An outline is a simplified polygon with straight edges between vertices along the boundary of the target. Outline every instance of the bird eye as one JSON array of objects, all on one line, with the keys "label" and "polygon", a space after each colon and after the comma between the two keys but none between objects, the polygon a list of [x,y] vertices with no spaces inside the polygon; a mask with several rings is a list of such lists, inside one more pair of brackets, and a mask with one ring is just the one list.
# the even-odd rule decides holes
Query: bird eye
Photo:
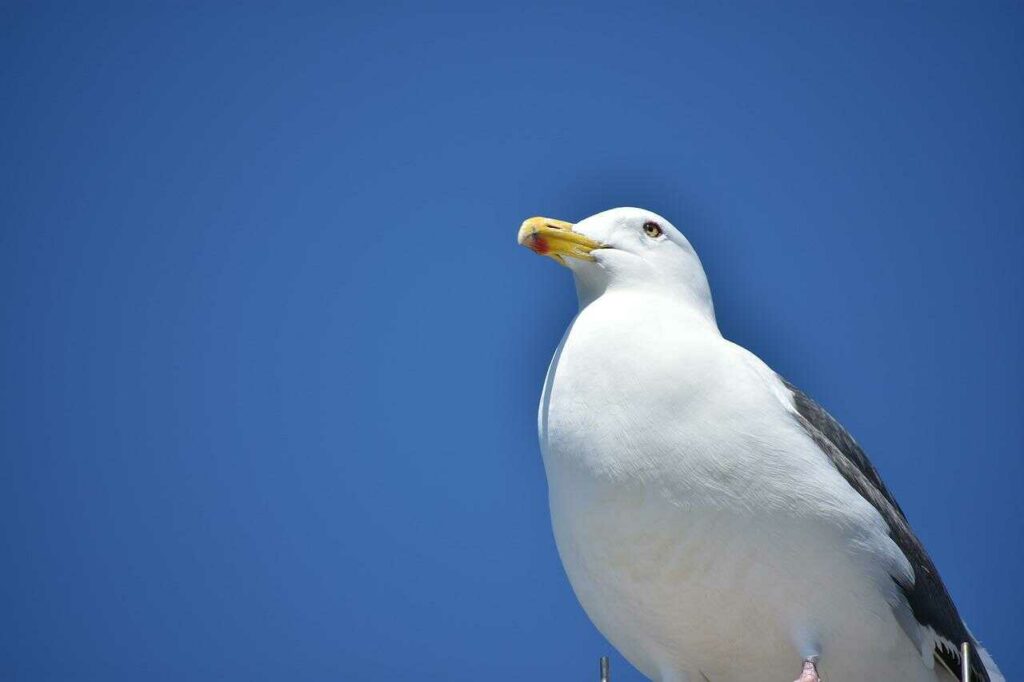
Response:
[{"label": "bird eye", "polygon": [[651,238],[655,238],[659,237],[663,234],[663,230],[656,222],[648,222],[644,223],[643,228],[646,235]]}]

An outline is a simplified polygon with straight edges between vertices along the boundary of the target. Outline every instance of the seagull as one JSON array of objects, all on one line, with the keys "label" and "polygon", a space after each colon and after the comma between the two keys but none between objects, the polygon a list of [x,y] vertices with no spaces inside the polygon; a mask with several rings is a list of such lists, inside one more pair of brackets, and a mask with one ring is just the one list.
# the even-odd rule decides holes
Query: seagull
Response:
[{"label": "seagull", "polygon": [[[771,682],[798,678],[796,682],[843,681],[952,682],[965,666],[972,682],[1005,682],[991,657],[969,633],[935,567],[894,498],[855,439],[819,405],[749,351],[723,338],[717,325],[709,286],[702,264],[688,240],[662,216],[637,208],[616,208],[574,223],[538,217],[523,222],[518,243],[571,269],[580,305],[550,363],[539,404],[538,432],[548,485],[552,526],[560,558],[578,600],[599,631],[646,677],[662,682]],[[964,642],[970,644],[966,667],[959,656]]]}]

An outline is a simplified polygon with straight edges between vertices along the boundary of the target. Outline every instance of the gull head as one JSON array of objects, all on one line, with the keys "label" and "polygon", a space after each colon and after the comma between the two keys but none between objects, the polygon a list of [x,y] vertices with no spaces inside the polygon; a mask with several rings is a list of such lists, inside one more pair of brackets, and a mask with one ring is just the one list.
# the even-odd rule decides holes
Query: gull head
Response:
[{"label": "gull head", "polygon": [[626,207],[607,210],[575,223],[540,217],[530,218],[523,223],[518,234],[519,243],[539,254],[550,257],[573,271],[581,308],[608,292],[627,291],[667,297],[690,306],[713,319],[713,309],[708,282],[699,258],[689,242],[677,228],[660,215],[644,209]]}]

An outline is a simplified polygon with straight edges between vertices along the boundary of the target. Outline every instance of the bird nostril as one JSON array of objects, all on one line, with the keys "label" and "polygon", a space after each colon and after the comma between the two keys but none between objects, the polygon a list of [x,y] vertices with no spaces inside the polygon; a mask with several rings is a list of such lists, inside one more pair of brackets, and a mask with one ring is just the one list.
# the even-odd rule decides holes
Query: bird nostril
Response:
[{"label": "bird nostril", "polygon": [[560,230],[564,229],[561,226],[549,223],[546,223],[546,227],[556,230]]}]

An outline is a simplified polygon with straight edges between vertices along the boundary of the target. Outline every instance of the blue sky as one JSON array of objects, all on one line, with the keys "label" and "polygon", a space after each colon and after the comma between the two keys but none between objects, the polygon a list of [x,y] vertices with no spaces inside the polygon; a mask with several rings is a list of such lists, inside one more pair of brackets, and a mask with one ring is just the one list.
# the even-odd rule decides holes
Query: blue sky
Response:
[{"label": "blue sky", "polygon": [[[929,548],[962,612],[1012,679],[1024,676],[1022,558],[1024,254],[1024,9],[1014,3],[723,3],[434,5],[159,3],[50,4],[14,2],[0,7],[0,289],[1,452],[0,671],[13,680],[260,679],[594,679],[598,655],[612,652],[576,604],[552,545],[534,413],[548,359],[576,306],[568,272],[514,245],[519,222],[538,213],[573,220],[618,205],[640,205],[664,214],[685,232],[704,258],[723,331],[824,403],[864,444]],[[614,656],[616,680],[641,678]]]}]

